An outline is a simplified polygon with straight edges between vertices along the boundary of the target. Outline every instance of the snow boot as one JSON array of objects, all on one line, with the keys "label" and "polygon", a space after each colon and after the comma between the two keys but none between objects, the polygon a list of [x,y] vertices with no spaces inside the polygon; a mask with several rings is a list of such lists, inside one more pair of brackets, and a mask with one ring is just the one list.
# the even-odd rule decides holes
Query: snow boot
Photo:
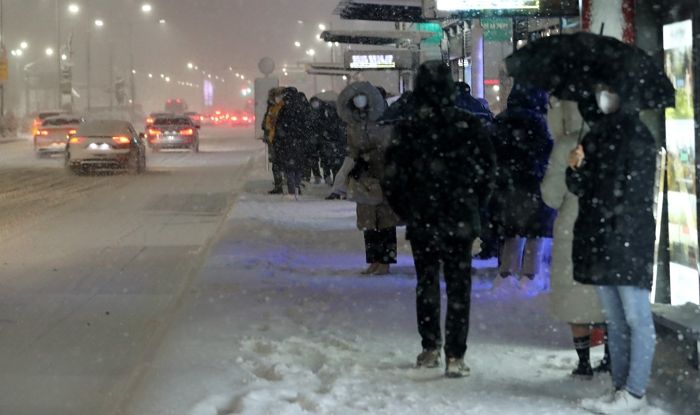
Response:
[{"label": "snow boot", "polygon": [[416,367],[421,368],[435,368],[439,366],[440,360],[440,351],[437,349],[425,349],[417,356],[416,363]]},{"label": "snow boot", "polygon": [[593,378],[594,374],[593,368],[590,365],[590,364],[579,362],[578,367],[572,371],[571,375],[575,378],[585,380],[590,380]]},{"label": "snow boot", "polygon": [[445,376],[449,378],[459,378],[466,377],[470,375],[470,368],[466,364],[463,358],[448,358],[445,371]]}]

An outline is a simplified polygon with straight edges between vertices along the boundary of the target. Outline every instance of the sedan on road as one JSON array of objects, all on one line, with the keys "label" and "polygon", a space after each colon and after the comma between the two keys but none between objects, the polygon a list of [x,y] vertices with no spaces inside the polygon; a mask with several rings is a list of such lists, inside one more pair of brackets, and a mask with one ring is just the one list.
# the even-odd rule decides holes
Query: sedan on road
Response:
[{"label": "sedan on road", "polygon": [[44,119],[34,135],[34,151],[38,157],[54,154],[63,153],[65,150],[69,136],[75,134],[79,126],[83,123],[83,119],[79,116],[67,115],[61,115]]},{"label": "sedan on road", "polygon": [[110,120],[89,121],[79,127],[74,135],[69,138],[66,150],[65,163],[67,169],[76,174],[84,173],[87,169],[102,170],[124,169],[133,174],[139,174],[146,171],[146,145],[142,134],[137,133],[132,124],[124,121]]},{"label": "sedan on road", "polygon": [[148,145],[155,151],[163,149],[188,149],[194,152],[199,152],[199,128],[188,116],[173,116],[156,118],[151,126],[148,127],[147,134]]}]

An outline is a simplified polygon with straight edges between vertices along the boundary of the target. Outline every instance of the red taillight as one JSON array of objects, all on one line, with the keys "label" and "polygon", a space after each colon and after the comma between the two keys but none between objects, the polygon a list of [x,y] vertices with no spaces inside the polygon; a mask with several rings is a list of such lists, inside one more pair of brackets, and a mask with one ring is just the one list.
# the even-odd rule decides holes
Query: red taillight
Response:
[{"label": "red taillight", "polygon": [[234,121],[238,121],[238,117],[237,116],[233,116],[232,119]]},{"label": "red taillight", "polygon": [[153,124],[154,122],[154,118],[150,117],[146,119],[146,124],[149,125]]},{"label": "red taillight", "polygon": [[128,137],[124,136],[114,136],[116,137],[112,137],[112,139],[117,145],[122,146],[128,145],[131,141],[132,140]]},{"label": "red taillight", "polygon": [[75,135],[77,132],[77,130],[73,129],[71,130],[69,130],[68,134],[71,135]]},{"label": "red taillight", "polygon": [[49,132],[46,130],[39,130],[36,135],[47,136],[48,136]]},{"label": "red taillight", "polygon": [[156,136],[161,134],[162,132],[161,130],[155,129],[149,129],[148,132],[149,135]]},{"label": "red taillight", "polygon": [[194,134],[194,130],[190,128],[191,129],[184,129],[180,131],[180,135],[188,136],[192,136]]},{"label": "red taillight", "polygon": [[69,143],[72,144],[77,144],[82,143],[87,139],[84,137],[72,137],[69,139]]}]

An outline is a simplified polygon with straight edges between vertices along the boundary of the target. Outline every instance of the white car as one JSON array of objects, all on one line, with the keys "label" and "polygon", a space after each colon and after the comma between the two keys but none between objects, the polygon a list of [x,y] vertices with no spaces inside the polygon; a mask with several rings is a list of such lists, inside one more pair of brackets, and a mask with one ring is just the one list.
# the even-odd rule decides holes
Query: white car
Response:
[{"label": "white car", "polygon": [[42,121],[40,126],[36,129],[33,140],[34,146],[34,150],[38,157],[65,152],[66,147],[69,136],[75,134],[78,128],[83,121],[82,117],[69,115],[60,115],[46,118]]},{"label": "white car", "polygon": [[66,150],[65,163],[66,168],[76,174],[81,174],[89,170],[105,170],[124,169],[133,174],[139,174],[146,171],[146,147],[143,135],[136,132],[132,124],[124,121],[110,120],[98,120],[84,123],[77,129],[76,133],[69,138]]}]

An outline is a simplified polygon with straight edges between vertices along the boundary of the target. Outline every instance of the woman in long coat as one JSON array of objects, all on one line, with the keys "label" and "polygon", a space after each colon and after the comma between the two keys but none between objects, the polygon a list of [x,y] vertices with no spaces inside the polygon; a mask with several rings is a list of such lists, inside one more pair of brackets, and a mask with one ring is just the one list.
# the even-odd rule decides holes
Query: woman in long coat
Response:
[{"label": "woman in long coat", "polygon": [[570,155],[567,172],[567,185],[570,191],[579,197],[580,213],[575,225],[573,247],[574,279],[581,283],[596,286],[607,322],[613,384],[615,391],[612,399],[600,399],[583,402],[586,408],[599,413],[631,413],[645,406],[644,398],[650,377],[655,347],[655,331],[650,304],[650,291],[652,287],[655,240],[655,221],[653,214],[657,159],[657,145],[649,130],[639,118],[638,112],[622,107],[620,96],[610,87],[601,85],[596,94],[597,102],[604,116],[596,122],[581,144]]},{"label": "woman in long coat", "polygon": [[391,140],[391,127],[381,126],[377,122],[386,110],[387,106],[379,91],[368,82],[357,82],[348,86],[338,97],[338,113],[347,123],[348,156],[354,160],[354,167],[349,174],[348,199],[357,202],[357,228],[364,232],[366,259],[369,266],[362,274],[384,275],[389,273],[390,265],[396,263],[397,251],[396,227],[400,221],[389,205],[383,192],[380,183],[384,175],[384,154]]},{"label": "woman in long coat", "polygon": [[[570,152],[577,147],[579,132],[566,134],[563,130],[560,135],[555,135],[554,147],[550,156],[548,168],[541,186],[543,202],[558,212],[554,223],[551,271],[550,313],[554,319],[568,323],[571,327],[574,345],[579,358],[578,365],[571,375],[583,377],[592,377],[594,371],[590,363],[591,326],[604,324],[605,320],[601,308],[597,293],[594,287],[577,283],[573,277],[572,247],[574,236],[574,225],[579,213],[578,198],[566,188],[566,172]],[[590,125],[599,117],[596,108],[590,109],[582,106],[581,114]],[[604,370],[608,359],[604,359],[599,369]]]}]

